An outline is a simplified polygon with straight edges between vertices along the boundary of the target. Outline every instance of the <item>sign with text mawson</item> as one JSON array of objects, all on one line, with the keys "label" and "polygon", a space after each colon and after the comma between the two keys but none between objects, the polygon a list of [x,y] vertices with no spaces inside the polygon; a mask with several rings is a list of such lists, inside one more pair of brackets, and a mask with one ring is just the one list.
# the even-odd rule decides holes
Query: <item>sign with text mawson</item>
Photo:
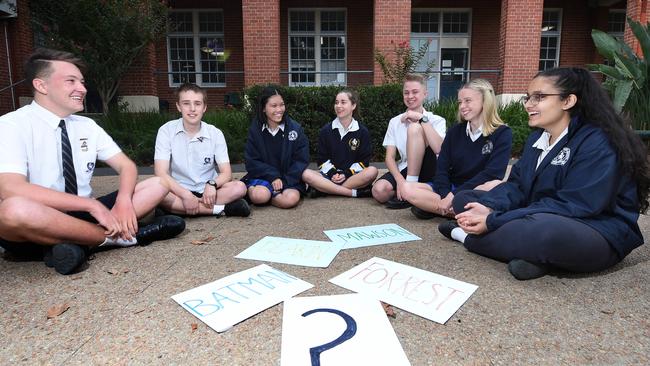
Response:
[{"label": "sign with text mawson", "polygon": [[422,239],[396,224],[384,224],[377,225],[358,227],[323,231],[333,242],[344,244],[343,249],[347,249],[401,242],[420,240]]},{"label": "sign with text mawson", "polygon": [[285,300],[283,307],[281,366],[345,365],[402,366],[410,364],[394,331],[379,301],[361,294],[347,294],[343,295],[304,297],[297,297]]},{"label": "sign with text mawson", "polygon": [[478,286],[402,264],[380,258],[375,257],[331,279],[330,282],[337,285],[356,292],[362,293],[433,321],[443,324],[465,303],[478,287]]},{"label": "sign with text mawson", "polygon": [[341,249],[343,244],[329,242],[266,236],[237,255],[236,258],[257,260],[312,267],[319,267],[323,268],[328,267],[332,261]]},{"label": "sign with text mawson", "polygon": [[172,296],[173,300],[213,329],[218,332],[222,332],[236,324],[260,312],[314,286],[311,284],[264,264],[236,273],[218,280]]}]

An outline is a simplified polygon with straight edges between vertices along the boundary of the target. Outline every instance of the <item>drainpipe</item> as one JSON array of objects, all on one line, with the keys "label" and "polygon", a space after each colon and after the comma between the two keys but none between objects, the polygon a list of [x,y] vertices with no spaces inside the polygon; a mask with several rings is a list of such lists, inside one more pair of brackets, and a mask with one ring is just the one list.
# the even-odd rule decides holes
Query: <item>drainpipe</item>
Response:
[{"label": "drainpipe", "polygon": [[[8,69],[9,85],[13,85],[12,73],[12,69],[10,56],[9,45],[7,26],[7,21],[5,21],[4,24],[4,29],[6,48],[7,59]],[[14,88],[13,86],[10,88],[11,92],[11,97],[13,110],[17,109],[16,108],[15,97],[14,92]]]}]

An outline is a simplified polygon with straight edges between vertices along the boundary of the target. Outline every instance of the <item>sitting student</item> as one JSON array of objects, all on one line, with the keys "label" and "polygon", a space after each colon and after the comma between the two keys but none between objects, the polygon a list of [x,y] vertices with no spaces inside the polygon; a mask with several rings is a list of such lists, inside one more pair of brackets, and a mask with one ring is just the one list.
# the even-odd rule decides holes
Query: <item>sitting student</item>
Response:
[{"label": "sitting student", "polygon": [[[409,208],[410,204],[402,199],[405,182],[428,182],[432,180],[436,169],[436,155],[439,154],[446,129],[446,120],[423,109],[423,103],[427,95],[426,82],[423,76],[415,74],[410,74],[405,77],[403,88],[403,101],[407,108],[405,112],[391,119],[388,126],[383,143],[386,149],[385,163],[389,171],[377,180],[374,184],[372,190],[373,197],[380,203],[386,203],[386,208],[397,209]],[[399,164],[395,162],[397,152],[399,152],[400,158]]]},{"label": "sitting student", "polygon": [[372,145],[369,132],[366,127],[353,118],[353,114],[358,113],[358,96],[355,92],[345,89],[337,94],[334,106],[337,118],[321,128],[319,135],[318,163],[320,172],[307,169],[303,172],[302,179],[310,186],[309,195],[314,198],[326,193],[351,197],[371,197],[371,191],[370,186],[377,176],[378,170],[368,164],[372,155]]},{"label": "sitting student", "polygon": [[446,236],[462,242],[467,250],[508,263],[508,269],[515,278],[523,280],[544,276],[552,268],[576,272],[591,272],[603,270],[619,262],[635,248],[643,244],[643,237],[637,223],[639,212],[647,211],[650,186],[650,169],[645,146],[615,110],[605,91],[587,70],[576,68],[558,68],[540,72],[529,85],[527,96],[523,98],[529,115],[529,126],[539,128],[532,133],[525,145],[522,157],[514,166],[507,182],[500,184],[488,192],[476,191],[460,191],[453,201],[457,222],[452,221],[441,224],[438,229]]},{"label": "sitting student", "polygon": [[[62,274],[71,274],[85,262],[88,247],[146,245],[152,241],[174,237],[184,230],[185,222],[177,216],[161,216],[149,225],[138,227],[138,219],[151,212],[168,193],[168,186],[159,178],[151,178],[136,184],[137,170],[135,165],[93,120],[72,114],[83,110],[86,91],[81,70],[85,66],[71,53],[40,48],[30,56],[25,66],[26,78],[35,93],[31,104],[0,117],[0,238],[0,245],[11,255],[32,258],[40,253],[46,264]],[[120,182],[119,191],[96,199],[92,198],[90,183],[97,158],[103,161],[119,173]]]},{"label": "sitting student", "polygon": [[245,163],[247,175],[242,178],[248,188],[248,197],[253,204],[260,205],[270,202],[274,206],[282,208],[291,208],[296,206],[299,202],[301,194],[305,192],[305,186],[301,179],[303,173],[309,164],[309,149],[308,140],[300,125],[288,116],[283,98],[276,88],[269,86],[262,91],[258,99],[256,115],[251,124],[245,149]]},{"label": "sitting student", "polygon": [[451,128],[444,139],[437,163],[437,170],[433,183],[407,183],[404,187],[403,197],[414,206],[411,210],[417,218],[429,219],[439,215],[453,215],[452,200],[457,191],[471,189],[490,190],[487,182],[503,178],[509,161],[512,142],[512,130],[504,125],[498,114],[495,94],[491,84],[486,79],[475,79],[464,85],[458,92],[458,117],[461,122]]},{"label": "sitting student", "polygon": [[155,149],[155,174],[167,182],[171,191],[160,204],[162,208],[173,213],[188,215],[221,215],[246,217],[251,213],[248,204],[243,198],[246,193],[246,185],[240,181],[233,181],[226,142],[222,132],[217,128],[202,121],[203,116],[207,108],[206,104],[207,94],[205,90],[193,84],[183,84],[177,91],[178,102],[176,104],[178,110],[183,115],[180,119],[167,122],[158,131]]}]

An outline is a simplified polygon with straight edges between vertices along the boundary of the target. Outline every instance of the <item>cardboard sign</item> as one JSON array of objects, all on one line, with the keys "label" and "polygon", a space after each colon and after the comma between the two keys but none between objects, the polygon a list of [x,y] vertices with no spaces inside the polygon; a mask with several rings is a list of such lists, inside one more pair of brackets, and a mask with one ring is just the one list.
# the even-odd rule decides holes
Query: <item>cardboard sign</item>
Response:
[{"label": "cardboard sign", "polygon": [[328,267],[331,262],[341,249],[343,245],[342,243],[296,239],[267,236],[252,245],[236,256],[236,258],[257,260],[312,267],[319,267],[323,268]]},{"label": "cardboard sign", "polygon": [[397,366],[410,364],[388,319],[378,300],[359,294],[292,298],[284,301],[282,337],[281,366],[314,365],[378,365]]},{"label": "cardboard sign", "polygon": [[375,257],[331,279],[330,282],[353,291],[365,294],[430,320],[443,324],[461,307],[474,292],[478,286],[402,264]]},{"label": "cardboard sign", "polygon": [[413,234],[396,224],[384,224],[350,228],[323,231],[333,242],[345,244],[343,249],[347,249],[392,243],[420,240],[422,239]]},{"label": "cardboard sign", "polygon": [[288,274],[263,264],[247,270],[233,274],[218,280],[172,296],[173,300],[213,329],[218,332],[223,332],[235,324],[314,286]]}]

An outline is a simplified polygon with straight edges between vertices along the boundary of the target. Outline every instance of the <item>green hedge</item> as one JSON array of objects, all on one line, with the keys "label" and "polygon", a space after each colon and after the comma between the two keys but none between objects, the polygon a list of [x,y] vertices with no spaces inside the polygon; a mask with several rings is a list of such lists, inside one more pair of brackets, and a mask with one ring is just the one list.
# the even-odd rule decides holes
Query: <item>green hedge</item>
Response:
[{"label": "green hedge", "polygon": [[[97,121],[139,166],[153,165],[155,139],[158,128],[167,121],[180,117],[178,113],[160,113],[150,112],[136,113],[112,112],[107,115],[96,117]],[[336,94],[342,87],[292,87],[280,86],[290,116],[300,122],[309,138],[311,154],[316,157],[318,132],[322,126],[335,118],[335,114],[333,106]],[[374,161],[383,161],[384,157],[383,139],[389,120],[405,110],[400,85],[385,85],[381,86],[364,86],[355,88],[360,96],[360,121],[367,126],[373,139]],[[244,104],[241,109],[233,109],[210,111],[204,115],[204,121],[218,127],[225,135],[231,162],[238,163],[243,161],[244,147],[256,100],[263,86],[254,86],[243,91],[251,105]],[[500,109],[501,118],[513,129],[513,155],[518,156],[531,129],[527,126],[528,116],[521,103],[512,103]],[[455,100],[443,100],[439,102],[426,103],[425,108],[445,118],[449,127],[456,122],[457,104]]]}]

